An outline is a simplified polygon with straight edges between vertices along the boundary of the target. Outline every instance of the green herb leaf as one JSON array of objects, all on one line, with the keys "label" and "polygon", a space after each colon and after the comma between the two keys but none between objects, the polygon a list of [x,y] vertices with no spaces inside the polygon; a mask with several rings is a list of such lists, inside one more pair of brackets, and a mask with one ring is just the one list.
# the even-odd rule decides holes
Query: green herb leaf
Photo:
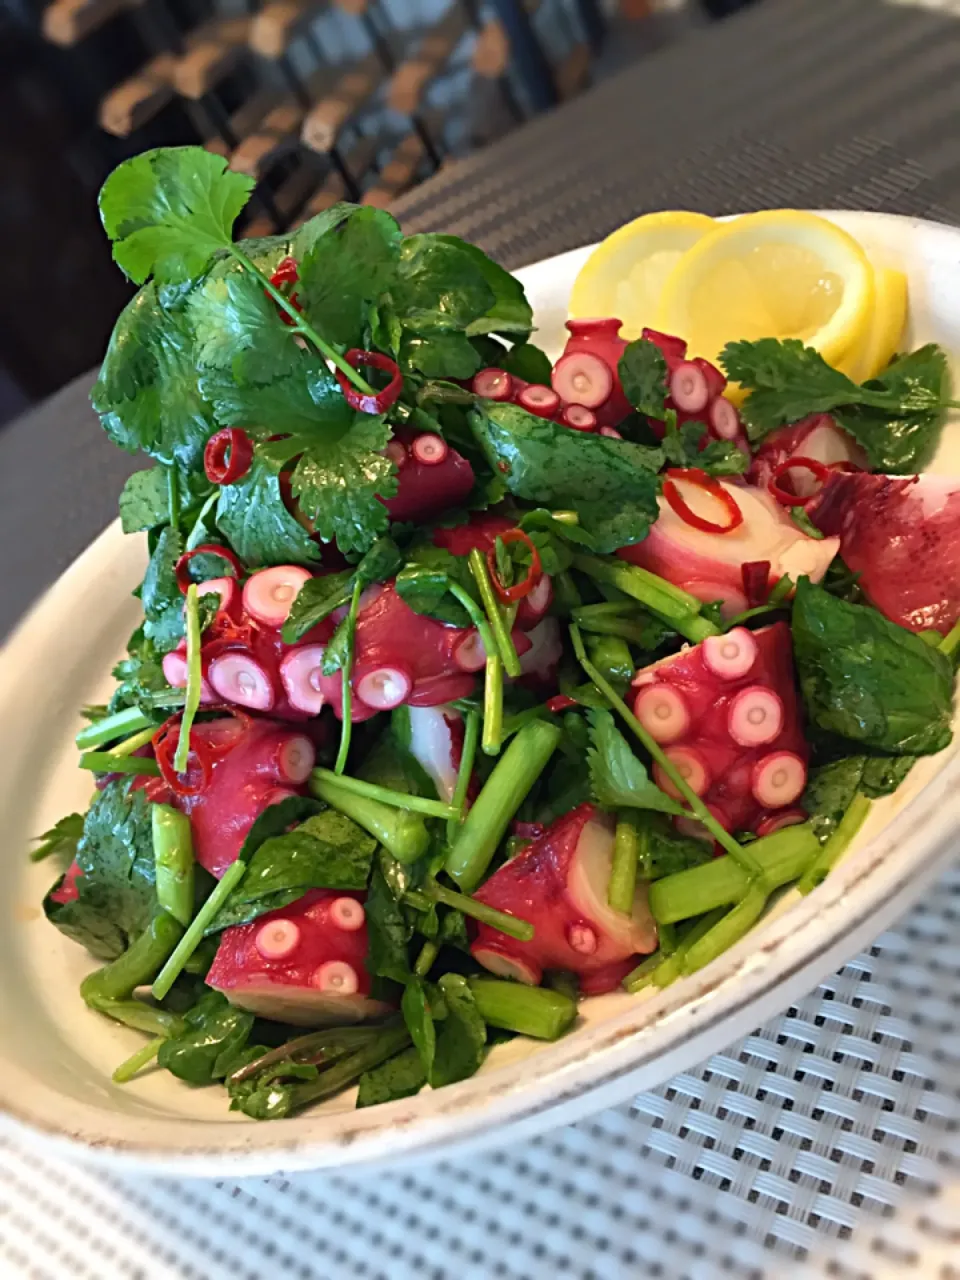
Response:
[{"label": "green herb leaf", "polygon": [[612,713],[608,711],[596,709],[589,712],[591,745],[587,753],[587,757],[592,789],[597,802],[606,808],[613,809],[624,807],[651,809],[673,814],[685,814],[684,808],[659,789],[650,779],[646,769],[617,728]]},{"label": "green herb leaf", "polygon": [[[449,244],[468,256],[493,293],[494,302],[484,314],[469,323],[467,331],[470,336],[492,333],[528,335],[533,327],[532,309],[526,298],[523,286],[515,277],[490,258],[477,246],[453,236],[435,235],[430,237],[434,242]],[[542,381],[543,379],[532,378],[528,381]],[[549,371],[545,381],[549,382]]]},{"label": "green herb leaf", "polygon": [[233,223],[248,202],[255,180],[227,169],[227,160],[198,146],[152,149],[122,163],[111,173],[100,192],[99,207],[104,227],[113,244],[114,258],[125,273],[139,285],[152,274],[160,283],[177,283],[199,276],[215,252],[231,243]]},{"label": "green herb leaf", "polygon": [[813,831],[823,844],[839,824],[861,785],[866,759],[862,754],[829,762],[810,770],[806,788],[799,804],[807,812]]},{"label": "green herb leaf", "polygon": [[877,798],[891,794],[896,791],[917,762],[917,757],[913,755],[904,755],[897,757],[868,757],[865,763],[860,790],[869,798]]},{"label": "green herb leaf", "polygon": [[58,820],[54,826],[37,838],[39,843],[30,856],[30,861],[39,862],[55,854],[66,866],[71,863],[76,855],[78,843],[83,833],[84,814],[72,813]]},{"label": "green herb leaf", "polygon": [[907,474],[922,470],[930,462],[939,441],[944,415],[942,405],[948,379],[946,355],[940,347],[930,344],[897,359],[879,377],[864,384],[864,389],[887,394],[899,404],[894,411],[861,406],[838,409],[835,420],[865,449],[871,470],[891,474]]},{"label": "green herb leaf", "polygon": [[464,606],[449,593],[450,582],[455,582],[475,600],[476,588],[465,557],[457,557],[445,549],[426,544],[412,550],[404,567],[396,576],[395,589],[407,605],[416,612],[448,624],[462,627],[471,625],[471,620]]},{"label": "green herb leaf", "polygon": [[297,292],[306,317],[323,338],[347,347],[361,347],[369,308],[391,284],[397,268],[402,237],[396,221],[384,210],[365,207],[352,212],[339,225],[318,236],[300,261]]},{"label": "green herb leaf", "polygon": [[947,658],[916,635],[889,621],[871,607],[847,603],[801,577],[796,593],[792,623],[795,658],[808,714],[817,727],[878,751],[897,755],[936,753],[949,744],[952,738],[953,669]]},{"label": "green herb leaf", "polygon": [[[121,524],[124,534],[155,529],[170,521],[170,468],[159,464],[149,469],[133,473],[126,482],[120,496],[119,505]],[[180,518],[211,493],[213,489],[202,472],[177,469],[176,491],[179,499],[177,513]]]},{"label": "green herb leaf", "polygon": [[239,1053],[244,1047],[254,1024],[254,1015],[230,1004],[220,991],[208,990],[184,1017],[186,1028],[181,1034],[165,1041],[158,1051],[158,1064],[179,1078],[198,1085],[208,1084],[225,1077],[227,1067],[232,1067]]},{"label": "green herb leaf", "polygon": [[299,227],[295,233],[289,252],[300,262],[308,254],[319,239],[331,230],[336,228],[357,212],[360,206],[349,202],[338,202],[329,208],[313,216]]},{"label": "green herb leaf", "polygon": [[283,502],[278,476],[256,454],[251,467],[239,481],[222,487],[216,511],[217,526],[242,561],[251,569],[258,566],[292,563],[307,564],[319,558],[319,550],[308,533],[289,512]]},{"label": "green herb leaf", "polygon": [[857,404],[860,388],[845,375],[827,364],[819,352],[797,339],[780,340],[770,338],[757,340],[728,343],[718,359],[728,378],[738,382],[751,393],[740,409],[751,440],[758,440],[779,426],[798,421],[811,413],[831,411],[841,406]]},{"label": "green herb leaf", "polygon": [[373,1069],[366,1072],[360,1077],[356,1108],[372,1106],[416,1095],[426,1082],[427,1078],[420,1053],[414,1045]]},{"label": "green herb leaf", "polygon": [[611,438],[576,432],[511,405],[487,403],[470,411],[471,427],[491,466],[502,475],[512,495],[545,506],[575,510],[579,514],[581,531],[592,539],[594,550],[607,553],[642,540],[658,515],[656,471],[662,463],[662,452]]},{"label": "green herb leaf", "polygon": [[745,474],[752,460],[734,443],[724,440],[712,439],[701,450],[701,443],[708,430],[705,424],[695,421],[688,421],[678,428],[676,413],[667,409],[665,418],[666,428],[661,447],[666,461],[674,466],[683,468],[695,467],[710,475],[721,476]]},{"label": "green herb leaf", "polygon": [[260,282],[250,273],[237,271],[225,276],[210,276],[190,297],[188,311],[195,335],[197,361],[202,367],[231,371],[239,383],[269,383],[296,370],[301,356],[300,348],[295,344],[289,328],[281,319],[275,302],[266,295]]},{"label": "green herb leaf", "polygon": [[229,371],[207,371],[198,384],[218,423],[223,426],[241,426],[265,441],[275,435],[293,434],[312,437],[312,445],[319,445],[329,438],[336,438],[349,428],[353,415],[334,379],[318,356],[289,343],[296,359],[293,371],[264,385],[251,385],[238,383]]},{"label": "green herb leaf", "polygon": [[552,365],[546,354],[532,343],[522,343],[513,347],[498,361],[493,362],[496,367],[500,367],[514,376],[528,382],[547,386],[551,385]]},{"label": "green herb leaf", "polygon": [[163,529],[158,538],[142,584],[141,597],[145,617],[144,636],[153,643],[158,653],[163,654],[175,648],[185,634],[184,611],[184,597],[178,585],[175,573],[176,565],[184,550],[184,542],[181,535],[168,527]]},{"label": "green herb leaf", "polygon": [[77,881],[78,899],[65,904],[53,903],[48,895],[44,905],[48,918],[64,933],[100,959],[115,960],[148,925],[156,909],[155,869],[150,808],[142,790],[130,790],[127,780],[110,782],[98,792],[84,821],[83,834],[77,845],[76,860],[81,871]]},{"label": "green herb leaf", "polygon": [[301,587],[294,601],[289,615],[282,632],[284,643],[293,645],[310,630],[337,609],[349,603],[352,593],[354,574],[349,570],[343,570],[312,578]]},{"label": "green herb leaf", "polygon": [[429,1076],[431,1087],[438,1088],[470,1077],[478,1070],[486,1054],[486,1024],[477,1010],[474,998],[465,978],[455,973],[445,973],[438,982],[446,1009],[446,1015],[436,1036],[433,1066]]},{"label": "green herb leaf", "polygon": [[640,338],[628,344],[620,358],[618,370],[623,391],[631,405],[646,416],[658,420],[664,419],[667,390],[667,364],[662,352],[656,344],[647,339]]},{"label": "green herb leaf", "polygon": [[645,880],[655,881],[664,877],[713,860],[713,844],[711,840],[700,840],[680,834],[667,816],[650,811],[635,815],[631,820],[638,831],[640,847],[639,877]]},{"label": "green herb leaf", "polygon": [[[400,904],[391,891],[382,866],[375,864],[370,880],[365,906],[369,943],[367,965],[374,976],[386,978],[405,984],[411,976],[408,951],[408,946],[413,930]],[[380,855],[381,863],[394,861],[384,850]]]},{"label": "green herb leaf", "polygon": [[463,333],[449,332],[437,332],[418,335],[405,334],[400,342],[399,359],[401,367],[408,372],[414,371],[435,379],[469,379],[481,366],[481,360],[470,341]]},{"label": "green herb leaf", "polygon": [[428,235],[416,235],[405,238],[402,246],[397,277],[391,287],[393,304],[404,330],[415,333],[427,331],[462,331],[488,313],[496,301],[494,293],[486,281],[485,271],[471,255],[470,248],[455,239]]},{"label": "green herb leaf", "polygon": [[425,985],[420,979],[414,976],[407,981],[402,999],[401,1007],[405,1022],[421,1059],[426,1077],[432,1070],[434,1061],[436,1044],[436,1032]]}]

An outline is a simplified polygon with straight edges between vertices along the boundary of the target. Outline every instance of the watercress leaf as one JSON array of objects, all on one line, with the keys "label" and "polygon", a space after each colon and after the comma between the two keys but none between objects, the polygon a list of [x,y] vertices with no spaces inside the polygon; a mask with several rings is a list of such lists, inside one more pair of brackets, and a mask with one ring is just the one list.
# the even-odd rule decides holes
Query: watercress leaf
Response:
[{"label": "watercress leaf", "polygon": [[641,338],[628,344],[620,358],[618,370],[624,393],[632,406],[648,417],[663,420],[667,393],[667,368],[666,361],[660,348],[650,340]]},{"label": "watercress leaf", "polygon": [[436,1038],[433,1066],[429,1074],[431,1088],[439,1088],[470,1077],[478,1070],[485,1057],[487,1036],[486,1025],[478,1011],[472,994],[465,978],[455,973],[446,973],[438,980],[446,1009],[446,1016],[441,1023]]},{"label": "watercress leaf", "polygon": [[474,321],[487,314],[496,301],[494,293],[486,281],[484,273],[461,242],[433,235],[416,235],[405,238],[401,249],[397,275],[390,290],[394,307],[404,329],[411,332],[464,330]]},{"label": "watercress leaf", "polygon": [[324,811],[325,807],[322,802],[303,796],[290,796],[268,806],[253,823],[244,839],[237,856],[239,861],[249,863],[264,843],[287,832],[293,825],[303,823]]},{"label": "watercress leaf", "polygon": [[583,530],[593,538],[595,549],[605,554],[643,539],[658,514],[656,474],[662,460],[661,452],[616,439],[577,432],[531,414],[514,405],[485,402],[470,412],[471,426],[491,465],[502,475],[512,495],[541,505],[576,510]]},{"label": "watercress leaf", "polygon": [[801,577],[795,597],[792,622],[795,658],[808,715],[817,727],[877,751],[896,755],[936,753],[952,740],[953,669],[949,659],[918,636],[889,621],[872,607],[847,603]]},{"label": "watercress leaf", "polygon": [[210,276],[191,295],[188,306],[189,318],[194,330],[196,358],[201,367],[232,371],[238,383],[267,383],[296,371],[302,352],[293,340],[290,330],[282,321],[276,305],[255,277],[246,272],[235,272],[225,276]]},{"label": "watercress leaf", "polygon": [[468,379],[481,367],[481,360],[468,338],[463,333],[451,332],[428,332],[416,335],[404,334],[400,342],[399,361],[402,369],[407,372],[413,371],[418,372],[429,378]]},{"label": "watercress leaf", "polygon": [[[467,331],[470,336],[492,333],[528,335],[533,327],[532,310],[526,298],[524,289],[519,280],[490,258],[478,247],[453,236],[445,235],[433,235],[434,241],[451,245],[467,255],[483,277],[493,294],[494,302],[483,315],[469,323]],[[542,379],[527,379],[531,381],[542,381]]]},{"label": "watercress leaf", "polygon": [[[370,880],[365,906],[369,942],[367,965],[373,975],[406,984],[411,975],[408,951],[408,946],[413,930],[399,902],[391,891],[381,865],[375,863]],[[381,850],[381,864],[384,860],[395,861]]]},{"label": "watercress leaf", "polygon": [[48,918],[66,935],[87,948],[99,959],[114,960],[148,925],[156,908],[155,871],[150,807],[142,790],[131,790],[129,780],[108,782],[96,795],[84,821],[83,833],[77,845],[76,860],[81,872],[76,881],[78,896],[72,903],[54,903],[48,895],[44,905]]},{"label": "watercress leaf", "polygon": [[162,655],[176,647],[185,634],[184,611],[184,598],[176,578],[176,565],[184,550],[184,542],[181,534],[167,526],[160,532],[145,574],[141,590],[141,600],[145,616],[144,635],[155,647],[157,652]]},{"label": "watercress leaf", "polygon": [[436,1044],[436,1032],[424,983],[415,976],[409,979],[405,987],[401,1003],[401,1008],[405,1022],[422,1062],[425,1074],[429,1076],[433,1066]]},{"label": "watercress leaf", "polygon": [[251,467],[239,481],[222,487],[217,505],[216,518],[218,528],[247,567],[290,563],[307,564],[319,558],[319,549],[306,531],[289,512],[283,502],[278,475],[255,453]]},{"label": "watercress leaf", "polygon": [[462,604],[449,594],[449,584],[454,581],[473,597],[474,585],[465,558],[454,556],[446,549],[426,544],[412,550],[408,555],[407,562],[396,576],[395,589],[407,605],[416,612],[448,624],[462,627],[471,625],[471,619]]},{"label": "watercress leaf", "polygon": [[152,149],[122,163],[109,175],[100,192],[99,207],[103,225],[113,244],[114,258],[125,273],[139,285],[152,274],[161,283],[176,283],[199,276],[215,252],[231,244],[233,224],[247,202],[254,187],[254,179],[227,169],[227,160],[198,146]]},{"label": "watercress leaf", "polygon": [[254,1015],[229,1003],[224,995],[218,991],[208,990],[184,1017],[185,1027],[182,1033],[167,1040],[159,1048],[157,1063],[179,1078],[198,1085],[209,1084],[224,1077],[227,1066],[231,1065],[245,1045],[254,1024]]},{"label": "watercress leaf", "polygon": [[805,791],[799,802],[800,806],[807,812],[813,831],[822,844],[836,829],[861,785],[867,759],[862,755],[854,755],[827,762],[810,770]]},{"label": "watercress leaf", "polygon": [[778,427],[817,412],[829,412],[841,406],[856,404],[860,398],[858,386],[844,374],[828,365],[819,352],[797,339],[779,340],[771,338],[728,343],[718,359],[727,376],[751,392],[740,408],[750,439],[756,442]]},{"label": "watercress leaf", "polygon": [[877,798],[891,794],[897,790],[919,758],[910,754],[897,757],[867,757],[865,764],[860,788],[865,795],[871,798]]},{"label": "watercress leaf", "polygon": [[938,345],[928,344],[918,350],[898,358],[879,377],[864,384],[864,390],[890,395],[897,403],[895,411],[861,405],[842,408],[836,412],[837,422],[865,449],[871,470],[891,474],[906,474],[922,470],[929,462],[937,448],[944,419],[942,404],[948,379],[946,355]]},{"label": "watercress leaf", "polygon": [[72,813],[58,820],[54,826],[36,838],[38,842],[37,846],[30,854],[31,861],[37,862],[54,855],[66,866],[70,864],[76,855],[77,846],[83,832],[84,822],[84,814]]},{"label": "watercress leaf", "polygon": [[514,376],[527,382],[550,386],[553,366],[544,352],[531,343],[521,343],[516,345],[503,355],[500,361],[494,361],[495,366],[503,368]]},{"label": "watercress leaf", "polygon": [[299,267],[298,297],[307,318],[320,335],[330,341],[352,348],[361,344],[369,307],[389,288],[396,270],[402,237],[397,223],[386,211],[364,206],[318,237],[301,259]]},{"label": "watercress leaf", "polygon": [[285,644],[294,644],[312,628],[322,621],[338,608],[349,603],[352,594],[353,574],[349,569],[312,578],[301,587],[293,603],[289,616],[283,627],[282,636]]},{"label": "watercress leaf", "polygon": [[411,1046],[397,1055],[362,1075],[360,1079],[356,1107],[360,1108],[376,1105],[412,1096],[418,1093],[427,1080],[421,1056],[416,1046]]},{"label": "watercress leaf", "polygon": [[592,791],[598,803],[609,809],[624,807],[651,809],[673,814],[682,814],[686,811],[651,781],[645,767],[633,752],[629,744],[617,728],[612,714],[608,711],[596,709],[589,712],[591,744],[587,755]]}]

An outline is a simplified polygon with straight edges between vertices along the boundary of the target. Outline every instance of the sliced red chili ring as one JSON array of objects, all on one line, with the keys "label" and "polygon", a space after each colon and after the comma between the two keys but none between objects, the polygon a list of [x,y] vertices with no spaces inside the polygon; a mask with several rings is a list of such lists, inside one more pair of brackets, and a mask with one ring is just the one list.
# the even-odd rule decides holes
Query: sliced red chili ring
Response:
[{"label": "sliced red chili ring", "polygon": [[345,358],[352,368],[359,369],[366,367],[373,368],[390,375],[390,380],[386,387],[378,392],[363,392],[353,385],[342,370],[335,369],[334,374],[348,403],[357,411],[372,414],[382,414],[396,402],[402,390],[403,379],[397,363],[385,354],[361,349],[351,349],[345,353]]},{"label": "sliced red chili ring", "polygon": [[497,536],[505,544],[523,543],[530,551],[531,559],[526,576],[519,582],[510,586],[503,584],[498,575],[497,571],[495,547],[486,551],[486,561],[493,586],[502,601],[509,603],[521,600],[531,592],[542,576],[542,565],[537,547],[523,530],[510,528]]},{"label": "sliced red chili ring", "polygon": [[769,560],[742,563],[741,570],[744,591],[749,607],[753,608],[765,604],[769,593],[769,579],[771,567]]},{"label": "sliced red chili ring", "polygon": [[[731,493],[715,478],[698,468],[668,470],[663,487],[663,496],[674,511],[685,523],[698,530],[710,533],[725,534],[731,532],[743,523],[743,514]],[[681,480],[695,485],[704,490],[724,508],[729,518],[726,524],[717,523],[697,514],[688,506],[675,482]]]},{"label": "sliced red chili ring", "polygon": [[209,482],[218,485],[229,485],[240,479],[249,471],[253,458],[253,445],[247,433],[239,428],[225,428],[214,434],[208,441],[204,451],[204,469]]},{"label": "sliced red chili ring", "polygon": [[579,705],[576,699],[564,694],[558,694],[547,701],[545,705],[548,711],[555,714],[571,709]]},{"label": "sliced red chili ring", "polygon": [[780,487],[779,481],[793,469],[797,468],[810,471],[821,487],[831,472],[831,467],[815,459],[803,456],[794,456],[783,461],[776,467],[768,484],[768,491],[781,505],[790,506],[806,505],[814,495],[801,496]]},{"label": "sliced red chili ring", "polygon": [[296,259],[289,255],[281,260],[276,269],[270,278],[270,283],[275,287],[279,287],[283,284],[294,284],[298,282],[299,278],[298,265]]},{"label": "sliced red chili ring", "polygon": [[225,561],[233,571],[236,578],[241,579],[245,573],[244,567],[233,551],[226,547],[218,544],[204,544],[182,554],[175,565],[175,576],[181,592],[185,595],[192,581],[188,572],[188,566],[195,557],[204,554],[216,555]]},{"label": "sliced red chili ring", "polygon": [[188,755],[188,770],[180,775],[173,766],[179,740],[182,712],[178,712],[162,725],[152,739],[155,757],[163,778],[175,793],[182,796],[198,795],[206,789],[212,776],[214,758],[206,743],[193,736]]}]

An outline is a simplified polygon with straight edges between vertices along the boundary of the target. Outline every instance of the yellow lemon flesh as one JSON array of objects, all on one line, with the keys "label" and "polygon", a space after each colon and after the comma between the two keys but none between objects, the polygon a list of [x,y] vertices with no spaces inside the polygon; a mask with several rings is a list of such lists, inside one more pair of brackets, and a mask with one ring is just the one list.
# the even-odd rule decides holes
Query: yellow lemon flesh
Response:
[{"label": "yellow lemon flesh", "polygon": [[664,285],[686,252],[718,225],[709,217],[698,213],[669,211],[641,216],[612,233],[591,254],[574,283],[569,308],[570,316],[576,318],[616,316],[622,320],[622,335],[630,340],[638,337],[644,327],[654,326]]},{"label": "yellow lemon flesh", "polygon": [[860,342],[848,351],[838,363],[838,367],[856,382],[860,383],[875,377],[884,370],[901,347],[907,320],[908,300],[908,285],[906,276],[902,272],[889,268],[874,268],[875,301],[871,320]]},{"label": "yellow lemon flesh", "polygon": [[863,343],[872,319],[874,303],[874,272],[862,248],[851,236],[823,218],[802,211],[784,210],[746,215],[715,227],[680,258],[663,286],[655,327],[687,338],[691,353],[715,361],[728,341],[796,338],[818,349],[828,363],[835,363],[848,351]]}]

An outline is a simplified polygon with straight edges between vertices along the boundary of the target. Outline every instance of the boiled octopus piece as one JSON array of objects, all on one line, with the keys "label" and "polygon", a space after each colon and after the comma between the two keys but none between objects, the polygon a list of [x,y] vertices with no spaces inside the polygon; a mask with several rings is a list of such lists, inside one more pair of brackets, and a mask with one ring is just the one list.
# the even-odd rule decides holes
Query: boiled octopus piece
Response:
[{"label": "boiled octopus piece", "polygon": [[388,447],[388,454],[397,464],[398,490],[392,498],[378,498],[388,509],[391,520],[425,524],[445,511],[463,505],[474,487],[475,476],[470,462],[449,445],[439,455],[440,461],[423,462],[418,454],[430,455],[416,447],[418,438],[413,432],[397,431]]},{"label": "boiled octopus piece", "polygon": [[[749,482],[761,488],[767,488],[776,470],[785,462],[795,457],[808,458],[827,467],[854,470],[864,469],[867,465],[866,455],[856,441],[840,428],[829,414],[814,414],[795,424],[778,429],[765,438],[756,453],[748,475]],[[812,473],[799,467],[790,470],[790,485],[797,497],[812,498],[817,491],[820,483]]]}]

